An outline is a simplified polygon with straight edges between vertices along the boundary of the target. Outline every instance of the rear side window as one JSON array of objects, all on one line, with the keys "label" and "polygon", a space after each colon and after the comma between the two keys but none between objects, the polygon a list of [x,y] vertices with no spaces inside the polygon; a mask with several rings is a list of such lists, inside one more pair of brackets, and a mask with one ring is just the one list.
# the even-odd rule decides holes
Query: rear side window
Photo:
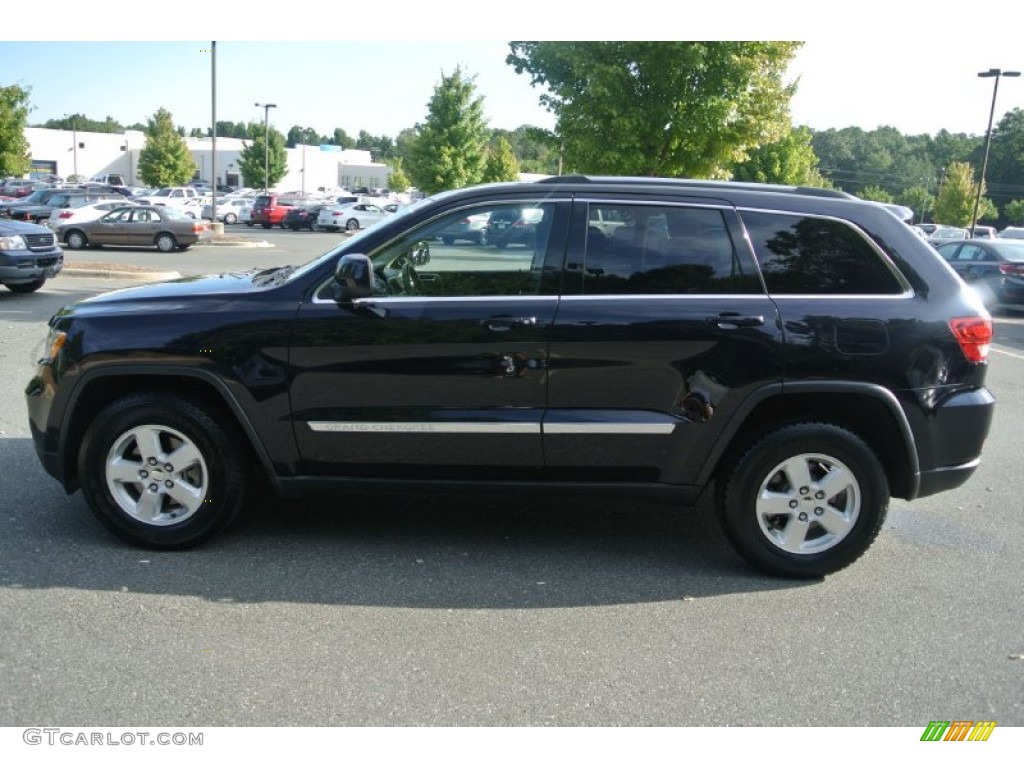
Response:
[{"label": "rear side window", "polygon": [[891,264],[857,230],[839,220],[782,213],[742,211],[741,215],[760,265],[769,294],[891,295],[904,293],[904,289]]},{"label": "rear side window", "polygon": [[677,206],[653,206],[599,203],[589,205],[585,255],[583,267],[583,293],[590,295],[741,294],[760,293],[762,289],[754,266],[749,257],[741,258],[720,209]]}]

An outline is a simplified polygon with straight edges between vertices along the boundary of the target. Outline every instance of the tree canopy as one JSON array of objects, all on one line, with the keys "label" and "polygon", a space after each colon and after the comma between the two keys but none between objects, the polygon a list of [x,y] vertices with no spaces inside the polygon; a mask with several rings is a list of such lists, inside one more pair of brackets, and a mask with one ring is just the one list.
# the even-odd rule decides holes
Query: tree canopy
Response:
[{"label": "tree canopy", "polygon": [[411,154],[408,160],[410,178],[419,189],[428,194],[478,183],[483,175],[489,131],[483,115],[483,98],[477,95],[473,77],[465,77],[459,67],[449,76],[442,75],[441,80],[428,104],[428,114],[411,146]]},{"label": "tree canopy", "polygon": [[17,85],[0,86],[0,177],[20,177],[28,173],[31,166],[28,143],[25,134],[25,130],[29,108],[29,91]]},{"label": "tree canopy", "polygon": [[160,107],[154,116],[148,119],[148,125],[146,131],[146,143],[139,156],[138,175],[146,185],[158,187],[183,185],[189,182],[194,176],[196,165],[186,143],[175,128],[170,111]]},{"label": "tree canopy", "polygon": [[692,42],[633,41],[511,42],[507,61],[518,73],[529,72],[532,85],[547,88],[539,102],[556,116],[556,131],[564,146],[564,160],[570,171],[587,173],[706,178],[728,178],[734,165],[745,159],[747,150],[780,139],[790,127],[788,107],[794,88],[783,83],[784,71],[801,43],[722,41]]},{"label": "tree canopy", "polygon": [[[250,127],[249,139],[239,156],[239,169],[246,185],[255,188],[263,188],[266,180],[266,188],[273,188],[287,173],[287,156],[284,136],[274,128],[252,123]],[[269,144],[265,140],[269,133]],[[265,150],[269,145],[269,153]]]}]

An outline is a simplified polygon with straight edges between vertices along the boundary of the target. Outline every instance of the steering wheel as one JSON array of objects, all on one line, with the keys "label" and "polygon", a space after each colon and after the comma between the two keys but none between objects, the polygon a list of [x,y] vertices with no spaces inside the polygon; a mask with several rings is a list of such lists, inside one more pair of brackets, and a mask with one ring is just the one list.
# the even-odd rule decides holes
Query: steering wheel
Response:
[{"label": "steering wheel", "polygon": [[413,267],[411,259],[407,259],[403,264],[401,268],[401,282],[404,295],[417,295],[419,291],[419,279]]}]

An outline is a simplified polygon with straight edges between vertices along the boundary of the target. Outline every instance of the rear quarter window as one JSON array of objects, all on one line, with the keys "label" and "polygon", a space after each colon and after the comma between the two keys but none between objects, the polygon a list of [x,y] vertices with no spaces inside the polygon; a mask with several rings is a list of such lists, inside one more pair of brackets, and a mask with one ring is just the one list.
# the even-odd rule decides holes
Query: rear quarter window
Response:
[{"label": "rear quarter window", "polygon": [[861,233],[845,222],[833,219],[795,214],[757,211],[741,211],[741,215],[760,266],[769,294],[894,295],[902,294],[905,290],[891,263]]}]

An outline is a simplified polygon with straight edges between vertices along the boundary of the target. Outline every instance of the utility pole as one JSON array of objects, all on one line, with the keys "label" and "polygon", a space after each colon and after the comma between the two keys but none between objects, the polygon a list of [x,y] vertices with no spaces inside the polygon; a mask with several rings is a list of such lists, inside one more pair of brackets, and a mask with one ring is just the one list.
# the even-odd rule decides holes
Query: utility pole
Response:
[{"label": "utility pole", "polygon": [[255,103],[256,107],[264,108],[265,112],[265,178],[264,191],[267,192],[269,187],[269,112],[269,108],[277,108],[276,104],[269,103],[265,104]]}]

